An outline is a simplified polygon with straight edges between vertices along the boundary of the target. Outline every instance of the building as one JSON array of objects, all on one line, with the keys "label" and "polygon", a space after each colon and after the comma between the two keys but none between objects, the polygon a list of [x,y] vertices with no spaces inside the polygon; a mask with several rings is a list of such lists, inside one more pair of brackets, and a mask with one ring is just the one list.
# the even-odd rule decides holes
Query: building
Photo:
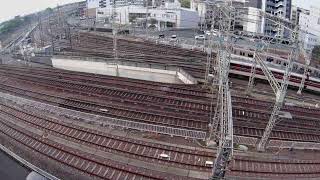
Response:
[{"label": "building", "polygon": [[[203,29],[208,29],[214,24],[213,20],[214,12],[212,7],[204,0],[191,0],[190,3],[190,9],[198,12],[199,18],[199,25],[200,29],[205,30]],[[239,10],[243,10],[244,5],[246,1],[244,0],[232,0],[233,6],[235,6],[237,11]],[[241,28],[242,28],[242,24],[240,23],[241,22],[236,20],[235,25],[240,27]],[[239,18],[241,17],[237,16],[235,17],[241,19]]]},{"label": "building", "polygon": [[306,13],[301,13],[299,19],[299,23],[301,27],[301,29],[307,32],[315,35],[316,36],[320,37],[320,9],[316,7],[311,7],[309,13],[305,14]]},{"label": "building", "polygon": [[309,52],[311,52],[313,50],[314,46],[316,46],[320,44],[319,39],[319,37],[311,33],[301,33],[301,38],[303,41],[304,45],[304,49],[308,51]]},{"label": "building", "polygon": [[245,10],[245,14],[244,12],[242,16],[241,14],[241,18],[245,20],[241,22],[242,26],[242,29],[239,30],[241,30],[251,34],[256,34],[261,32],[262,26],[260,14],[260,9],[259,9],[255,7],[247,7]]},{"label": "building", "polygon": [[320,30],[319,32],[320,26],[320,9],[315,7],[311,7],[309,11],[307,10],[300,12],[299,14],[297,23],[300,25],[301,32],[300,33],[300,39],[304,42],[304,46],[306,50],[311,51],[315,45],[319,45],[320,43]]},{"label": "building", "polygon": [[88,17],[92,17],[95,18],[97,13],[98,7],[99,9],[99,4],[100,0],[87,0],[87,7]]},{"label": "building", "polygon": [[[280,28],[274,23],[261,16],[261,12],[265,12],[289,20],[291,16],[291,0],[232,0],[233,5],[236,9],[235,26],[236,30],[244,31],[249,33],[253,33],[264,34],[272,36],[278,35],[279,36],[284,37],[289,35],[284,28]],[[206,19],[202,22],[206,28],[211,27],[213,14],[214,13],[212,9],[204,0],[191,0],[191,9],[197,11],[198,11],[200,17]]]},{"label": "building", "polygon": [[[232,3],[236,10],[235,25],[235,29],[237,30],[249,32],[253,33],[257,33],[261,31],[261,18],[259,17],[259,13],[261,10],[262,4],[261,0],[248,0],[250,1],[244,0],[233,0]],[[212,20],[214,13],[213,8],[208,5],[205,0],[191,0],[190,4],[190,8],[193,10],[198,11],[200,18],[200,28],[204,27],[206,29],[210,28],[213,23],[213,18]]]},{"label": "building", "polygon": [[[121,1],[115,6],[116,17],[115,18],[116,23],[126,25],[130,24],[136,26],[146,27],[146,23],[148,27],[153,27],[159,29],[159,30],[169,28],[196,28],[198,25],[199,17],[197,12],[190,9],[182,8],[180,3],[176,0],[172,1],[165,1],[154,0],[152,1],[148,1],[148,5],[143,3],[147,1],[134,1],[134,3],[130,3]],[[97,8],[96,15],[97,21],[105,23],[111,23],[112,19],[113,8],[113,4],[108,1],[103,1],[104,3],[100,0]]]},{"label": "building", "polygon": [[145,0],[87,0],[87,4],[88,16],[91,17],[96,17],[98,10],[106,8],[112,8],[114,2],[116,3],[116,7],[118,7],[130,5],[144,6]]},{"label": "building", "polygon": [[83,2],[79,2],[78,5],[77,10],[77,14],[76,15],[81,17],[86,16],[87,7],[86,6],[86,1],[81,1]]},{"label": "building", "polygon": [[[261,29],[260,28],[261,24],[257,23],[257,16],[254,15],[258,13],[258,8],[262,9],[261,8],[261,3],[257,3],[260,1],[254,0],[248,0],[250,1],[242,0],[233,0],[232,2],[234,7],[236,8],[235,27],[235,29],[243,31],[256,32]],[[197,11],[200,17],[200,25],[199,23],[200,28],[208,29],[212,26],[214,19],[213,21],[214,12],[213,8],[203,0],[191,0],[190,4],[190,8],[193,10]],[[248,19],[250,19],[248,21],[244,21]]]},{"label": "building", "polygon": [[190,3],[190,9],[194,11],[198,12],[199,18],[199,26],[201,30],[203,30],[209,28],[212,23],[212,19],[213,13],[211,9],[210,11],[210,7],[207,7],[206,3],[202,0],[191,0]]},{"label": "building", "polygon": [[233,4],[236,8],[235,26],[236,30],[238,30],[246,32],[250,34],[254,33],[258,33],[260,32],[262,27],[260,13],[262,5],[262,2],[258,0],[247,0],[249,1],[242,0],[238,0],[233,2]]},{"label": "building", "polygon": [[[262,6],[261,10],[264,12],[280,17],[284,19],[290,20],[291,16],[291,8],[292,4],[291,0],[262,0]],[[262,17],[262,21],[263,27],[262,25],[261,33],[263,33],[270,36],[287,37],[289,36],[289,33],[282,27],[278,25],[273,22],[266,19],[267,18]]]},{"label": "building", "polygon": [[303,14],[310,15],[310,11],[299,7],[293,5],[292,7],[291,18],[290,18],[293,23],[297,25],[299,25],[300,21],[300,15]]}]

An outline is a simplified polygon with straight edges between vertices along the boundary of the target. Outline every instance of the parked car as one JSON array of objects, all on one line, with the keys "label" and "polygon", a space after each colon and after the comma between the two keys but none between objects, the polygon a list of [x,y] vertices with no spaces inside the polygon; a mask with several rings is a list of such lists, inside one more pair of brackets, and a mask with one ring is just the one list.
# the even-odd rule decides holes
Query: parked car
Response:
[{"label": "parked car", "polygon": [[159,34],[159,40],[161,38],[165,38],[165,35],[163,34]]},{"label": "parked car", "polygon": [[202,40],[206,39],[205,35],[196,35],[195,38],[197,40]]},{"label": "parked car", "polygon": [[172,42],[177,42],[178,40],[177,35],[171,35],[170,40]]}]

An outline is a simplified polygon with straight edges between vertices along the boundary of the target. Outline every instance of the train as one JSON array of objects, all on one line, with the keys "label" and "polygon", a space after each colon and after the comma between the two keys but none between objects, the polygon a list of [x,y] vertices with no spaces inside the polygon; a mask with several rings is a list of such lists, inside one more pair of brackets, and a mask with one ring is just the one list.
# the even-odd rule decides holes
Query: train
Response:
[{"label": "train", "polygon": [[[230,63],[230,73],[249,77],[251,74],[251,69],[253,65],[253,51],[247,50],[238,49],[234,49],[233,52],[232,59]],[[266,63],[274,76],[278,81],[281,81],[284,73],[287,60],[283,57],[269,56],[264,59],[266,59]],[[306,74],[304,88],[305,89],[311,90],[316,92],[320,92],[320,70],[309,66]],[[300,63],[294,62],[292,71],[289,81],[289,85],[296,87],[299,87],[301,83],[306,65]],[[266,79],[263,72],[257,63],[256,73],[256,77],[262,79]]]}]

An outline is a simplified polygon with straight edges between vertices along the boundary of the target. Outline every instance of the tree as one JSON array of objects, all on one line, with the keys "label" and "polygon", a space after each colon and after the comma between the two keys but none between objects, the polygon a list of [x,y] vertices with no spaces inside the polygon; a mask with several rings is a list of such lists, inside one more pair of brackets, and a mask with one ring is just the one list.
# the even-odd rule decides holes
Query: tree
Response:
[{"label": "tree", "polygon": [[49,7],[45,9],[45,13],[46,12],[50,13],[53,12],[53,9]]},{"label": "tree", "polygon": [[153,25],[158,23],[158,21],[156,19],[152,18],[151,18],[149,23]]},{"label": "tree", "polygon": [[23,24],[24,20],[24,19],[19,16],[16,16],[15,18],[8,21],[4,22],[0,25],[1,29],[0,27],[0,34],[4,34],[9,33],[20,27]]},{"label": "tree", "polygon": [[185,8],[190,8],[190,0],[180,0],[181,6]]}]

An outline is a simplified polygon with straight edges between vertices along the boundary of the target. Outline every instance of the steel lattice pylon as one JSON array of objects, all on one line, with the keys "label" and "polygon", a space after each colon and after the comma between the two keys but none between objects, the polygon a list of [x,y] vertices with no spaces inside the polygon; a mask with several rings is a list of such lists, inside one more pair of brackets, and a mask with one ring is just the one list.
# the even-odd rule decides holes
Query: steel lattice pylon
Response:
[{"label": "steel lattice pylon", "polygon": [[[207,1],[207,3],[213,7],[214,17],[213,26],[219,28],[219,45],[217,49],[217,59],[212,63],[212,39],[210,38],[207,60],[206,75],[205,80],[208,81],[212,66],[213,68],[214,82],[218,83],[217,103],[213,117],[210,116],[209,133],[208,140],[219,140],[219,146],[216,159],[214,165],[212,179],[218,179],[224,177],[228,162],[232,156],[233,145],[232,114],[231,98],[228,83],[229,83],[228,78],[232,47],[231,38],[233,35],[234,18],[235,10],[232,5],[231,1]],[[288,58],[288,62],[286,68],[282,81],[279,83],[267,66],[264,60],[265,56],[265,47],[275,40],[280,41],[285,40],[282,38],[262,37],[260,43],[256,43],[256,48],[253,57],[253,64],[247,91],[249,93],[251,92],[255,78],[256,68],[260,68],[263,72],[271,87],[276,96],[276,101],[273,108],[268,124],[265,129],[263,136],[257,147],[258,151],[264,151],[273,128],[278,118],[279,113],[283,105],[286,94],[293,62],[299,57],[300,46],[298,40],[299,27],[294,25],[285,19],[261,12],[260,16],[275,24],[281,32],[285,31],[290,32],[292,36],[289,40],[290,47],[292,50]]]},{"label": "steel lattice pylon", "polygon": [[[264,151],[273,128],[274,127],[280,111],[283,105],[285,98],[289,81],[290,75],[292,69],[293,63],[298,57],[301,49],[301,45],[298,40],[299,32],[299,26],[298,26],[287,20],[279,17],[274,16],[270,14],[261,12],[260,16],[277,25],[278,28],[282,31],[286,31],[291,33],[291,38],[287,39],[290,44],[285,47],[290,47],[291,51],[288,57],[286,68],[281,83],[279,83],[270,70],[265,62],[266,55],[265,54],[267,48],[271,43],[275,41],[280,42],[284,40],[283,38],[277,39],[277,36],[273,37],[260,37],[260,41],[256,43],[256,47],[253,56],[253,62],[251,70],[251,74],[248,83],[247,94],[250,94],[253,88],[256,70],[257,66],[259,66],[269,83],[273,91],[276,96],[276,100],[268,122],[263,135],[257,147],[257,151]],[[302,89],[304,85],[304,80],[303,78],[300,87]],[[304,72],[307,73],[307,67]]]},{"label": "steel lattice pylon", "polygon": [[[265,151],[268,140],[275,125],[275,124],[279,117],[278,116],[281,109],[283,105],[287,91],[287,88],[289,83],[290,75],[292,70],[293,62],[299,58],[300,50],[300,44],[298,40],[299,31],[299,27],[295,27],[295,29],[292,33],[292,41],[293,43],[291,52],[288,58],[288,63],[280,86],[277,82],[275,82],[278,87],[272,89],[275,91],[276,97],[275,104],[274,104],[272,112],[262,137],[260,141],[257,146],[257,150],[260,151]],[[270,77],[267,76],[268,80],[272,86],[272,81],[276,80],[272,78],[269,80]],[[263,70],[266,68],[262,66],[262,69]],[[261,65],[265,64],[261,63]]]},{"label": "steel lattice pylon", "polygon": [[213,19],[215,23],[212,26],[212,31],[215,27],[219,29],[218,35],[219,39],[217,52],[217,56],[214,62],[212,62],[212,44],[213,38],[209,38],[209,47],[207,61],[206,76],[206,80],[208,80],[208,76],[212,67],[213,67],[214,82],[218,84],[217,103],[215,109],[213,118],[211,117],[209,126],[210,126],[208,141],[213,140],[219,140],[219,145],[217,154],[212,171],[212,175],[210,179],[220,179],[224,177],[229,162],[233,153],[233,130],[232,113],[231,96],[229,88],[229,77],[228,79],[230,65],[232,45],[230,35],[234,28],[235,11],[231,2],[232,1],[224,1],[206,2],[213,7],[214,15]]},{"label": "steel lattice pylon", "polygon": [[266,127],[263,135],[257,147],[258,152],[259,151],[265,151],[267,143],[272,131],[278,117],[279,112],[283,105],[285,98],[289,81],[290,76],[293,64],[293,61],[297,59],[299,56],[299,44],[297,43],[295,48],[293,48],[290,54],[288,61],[289,61],[284,75],[280,89],[277,92],[276,97],[276,101],[274,105],[273,110],[269,119],[269,121]]}]

